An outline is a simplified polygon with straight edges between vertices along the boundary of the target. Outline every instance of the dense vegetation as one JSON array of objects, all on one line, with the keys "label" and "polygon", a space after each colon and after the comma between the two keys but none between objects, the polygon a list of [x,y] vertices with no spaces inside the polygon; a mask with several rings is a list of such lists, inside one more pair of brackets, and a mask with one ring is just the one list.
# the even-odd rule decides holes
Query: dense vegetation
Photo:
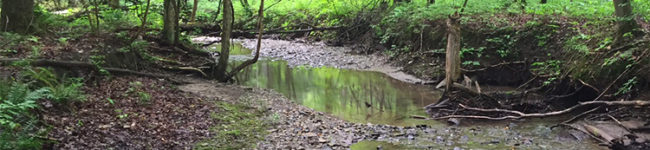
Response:
[{"label": "dense vegetation", "polygon": [[[544,94],[560,95],[581,90],[584,85],[594,89],[586,97],[604,100],[650,98],[650,71],[650,39],[647,34],[650,29],[650,1],[644,0],[527,0],[470,0],[464,8],[461,0],[194,0],[2,0],[0,24],[0,88],[0,149],[38,149],[58,143],[47,134],[53,128],[44,121],[46,112],[76,114],[79,109],[90,108],[88,99],[103,101],[102,106],[115,104],[111,97],[91,96],[89,89],[101,88],[99,83],[120,75],[131,75],[170,79],[167,73],[178,72],[191,73],[205,78],[228,82],[247,64],[237,67],[227,66],[230,46],[228,38],[262,38],[262,32],[273,35],[263,37],[288,40],[303,39],[313,42],[324,41],[328,46],[354,46],[358,55],[379,54],[390,57],[394,65],[403,66],[405,72],[430,80],[443,80],[445,76],[445,57],[449,27],[445,22],[453,13],[460,13],[461,46],[459,51],[462,69],[472,78],[486,84],[512,86],[531,89],[539,88]],[[266,124],[255,121],[262,111],[251,112],[238,104],[218,103],[213,107],[236,113],[220,116],[211,115],[213,122],[226,124],[212,128],[219,133],[214,137],[201,141],[199,147],[221,146],[231,148],[250,148],[261,137],[253,135],[263,132]],[[214,53],[201,49],[204,43],[191,43],[191,37],[201,35],[222,36],[223,41],[218,62]],[[138,97],[131,103],[147,105],[152,98],[152,92],[132,90],[125,97]],[[554,107],[536,107],[522,111],[533,112],[562,110],[578,103],[577,99],[556,107],[554,102],[543,103]],[[524,62],[523,70],[506,71],[497,65]],[[124,121],[128,114],[113,108],[117,121]],[[241,130],[222,132],[229,126],[252,126]],[[218,143],[233,140],[239,143]],[[257,61],[257,55],[250,63]]]}]

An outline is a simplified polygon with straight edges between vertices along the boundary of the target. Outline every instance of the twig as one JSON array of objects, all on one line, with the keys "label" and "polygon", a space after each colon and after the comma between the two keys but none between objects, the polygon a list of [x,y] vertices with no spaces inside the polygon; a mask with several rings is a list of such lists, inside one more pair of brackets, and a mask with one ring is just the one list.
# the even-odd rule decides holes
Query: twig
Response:
[{"label": "twig", "polygon": [[463,115],[452,115],[435,118],[436,119],[459,118],[470,118],[479,119],[498,120],[513,119],[517,119],[531,117],[542,117],[559,115],[567,113],[584,106],[593,105],[605,105],[612,106],[610,105],[637,106],[646,106],[650,105],[650,101],[636,100],[632,101],[592,101],[580,103],[569,108],[563,110],[544,113],[532,113],[528,114],[517,111],[512,110],[498,109],[489,109],[475,108],[466,106],[459,104],[462,107],[466,109],[483,112],[497,112],[510,113],[517,114],[517,116],[513,116],[493,117],[485,116]]},{"label": "twig", "polygon": [[517,87],[515,90],[518,90],[526,86],[530,83],[536,79],[537,79],[538,76],[535,76],[523,84]]},{"label": "twig", "polygon": [[[579,118],[580,118],[585,115],[598,110],[603,107],[601,106],[594,108],[590,110],[583,112],[582,113],[572,117],[572,118],[569,119],[562,122],[561,124],[569,124],[569,123],[574,121],[578,119]],[[557,126],[556,124],[555,126]]]},{"label": "twig", "polygon": [[488,66],[484,68],[470,70],[464,69],[460,69],[464,72],[475,72],[484,71],[490,68],[494,68],[506,65],[519,64],[526,64],[526,62],[524,61],[516,61],[512,62],[505,62],[489,66]]},{"label": "twig", "polygon": [[631,134],[633,134],[633,131],[630,129],[624,126],[619,120],[612,116],[608,114],[605,116],[607,116],[617,123],[617,124],[623,128]]}]

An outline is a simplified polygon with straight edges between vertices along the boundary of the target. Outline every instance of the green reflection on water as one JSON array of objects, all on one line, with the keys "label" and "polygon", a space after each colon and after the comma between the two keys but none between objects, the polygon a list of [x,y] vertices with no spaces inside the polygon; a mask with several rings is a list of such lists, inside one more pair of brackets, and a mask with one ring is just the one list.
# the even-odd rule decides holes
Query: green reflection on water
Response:
[{"label": "green reflection on water", "polygon": [[[247,48],[244,48],[241,44],[235,43],[236,44],[232,44],[230,50],[230,55],[250,55],[252,52],[252,50]],[[214,44],[208,47],[207,48],[208,51],[219,52],[221,52],[221,44]]]},{"label": "green reflection on water", "polygon": [[253,86],[262,88],[273,89],[283,94],[287,97],[303,105],[319,111],[323,111],[351,122],[362,123],[384,124],[404,126],[410,126],[420,124],[428,124],[433,121],[410,119],[409,115],[416,115],[427,116],[422,107],[434,102],[440,97],[440,93],[433,91],[430,87],[405,83],[391,78],[382,73],[341,69],[326,67],[319,68],[303,67],[290,68],[286,61],[279,61],[263,60],[240,72],[236,78],[241,85]]}]

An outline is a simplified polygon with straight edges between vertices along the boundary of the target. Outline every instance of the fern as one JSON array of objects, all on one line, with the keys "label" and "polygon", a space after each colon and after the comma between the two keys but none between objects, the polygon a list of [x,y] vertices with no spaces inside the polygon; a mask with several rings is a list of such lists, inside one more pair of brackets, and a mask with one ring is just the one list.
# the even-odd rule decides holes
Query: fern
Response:
[{"label": "fern", "polygon": [[51,69],[39,67],[37,68],[26,68],[23,72],[24,77],[30,80],[33,87],[43,87],[48,90],[45,95],[46,98],[58,103],[66,104],[73,101],[84,101],[85,97],[84,93],[80,89],[83,85],[81,78],[62,79],[58,79]]},{"label": "fern", "polygon": [[42,86],[47,86],[51,87],[57,84],[58,84],[58,82],[56,76],[51,70],[46,68],[38,67],[35,69],[28,67],[23,72],[24,77],[28,78],[29,79],[34,79],[32,80],[37,81],[41,84],[45,84]]},{"label": "fern", "polygon": [[76,78],[70,80],[69,83],[61,84],[56,85],[52,87],[46,87],[49,91],[48,95],[47,93],[47,98],[56,102],[65,104],[74,101],[81,101],[85,100],[85,96],[83,92],[82,92],[80,88],[84,85],[83,84],[80,79]]},{"label": "fern", "polygon": [[16,82],[12,84],[11,89],[6,93],[0,93],[4,97],[0,97],[0,127],[3,128],[14,129],[20,126],[22,119],[29,115],[29,111],[37,107],[36,101],[41,98],[45,97],[49,91],[44,88],[39,89],[31,91],[26,84]]}]

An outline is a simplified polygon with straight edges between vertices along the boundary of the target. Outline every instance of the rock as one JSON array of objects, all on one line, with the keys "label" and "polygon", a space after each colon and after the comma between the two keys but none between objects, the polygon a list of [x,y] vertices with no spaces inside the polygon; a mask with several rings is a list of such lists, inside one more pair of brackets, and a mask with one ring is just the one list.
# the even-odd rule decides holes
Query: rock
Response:
[{"label": "rock", "polygon": [[318,140],[319,143],[326,143],[330,140],[325,139],[322,137],[321,136]]},{"label": "rock", "polygon": [[101,125],[97,128],[103,129],[110,128],[113,126],[110,124],[106,124],[108,125]]},{"label": "rock", "polygon": [[448,124],[453,125],[459,125],[461,121],[460,119],[456,118],[449,118],[447,121]]},{"label": "rock", "polygon": [[310,132],[302,135],[305,135],[303,136],[309,137],[313,137],[317,136],[317,134]]}]

